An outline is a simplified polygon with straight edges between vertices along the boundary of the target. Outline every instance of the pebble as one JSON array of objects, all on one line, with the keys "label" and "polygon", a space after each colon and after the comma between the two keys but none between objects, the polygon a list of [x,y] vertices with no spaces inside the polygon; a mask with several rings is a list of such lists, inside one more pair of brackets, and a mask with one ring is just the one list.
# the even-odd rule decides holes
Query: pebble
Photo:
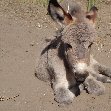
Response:
[{"label": "pebble", "polygon": [[98,48],[98,52],[100,50],[99,46]]},{"label": "pebble", "polygon": [[34,46],[35,45],[34,41],[30,43],[30,46]]},{"label": "pebble", "polygon": [[0,101],[4,101],[5,99],[2,95],[0,98]]},{"label": "pebble", "polygon": [[27,104],[26,100],[24,103]]},{"label": "pebble", "polygon": [[41,27],[40,23],[37,24],[38,28],[42,28]]}]

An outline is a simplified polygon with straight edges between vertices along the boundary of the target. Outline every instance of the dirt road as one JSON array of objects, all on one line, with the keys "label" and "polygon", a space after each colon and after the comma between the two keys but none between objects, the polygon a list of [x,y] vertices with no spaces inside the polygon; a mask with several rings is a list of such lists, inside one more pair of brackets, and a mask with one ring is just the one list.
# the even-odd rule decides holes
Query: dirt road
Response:
[{"label": "dirt road", "polygon": [[[0,0],[0,101],[0,111],[111,111],[111,84],[104,84],[106,87],[106,93],[100,96],[90,95],[84,92],[80,96],[76,97],[71,105],[60,107],[59,104],[54,101],[54,97],[53,92],[49,84],[41,81],[37,79],[34,75],[34,70],[35,64],[39,58],[40,52],[45,45],[46,45],[45,40],[47,38],[53,37],[54,33],[56,29],[56,24],[52,23],[51,18],[47,15],[47,11],[45,7],[44,8],[37,5],[23,4],[17,2],[13,0],[7,1],[9,0]],[[97,5],[99,9],[98,15],[97,26],[98,35],[97,42],[93,47],[92,51],[95,57],[101,63],[111,67],[111,0],[100,0]],[[85,8],[85,4],[84,0],[77,0],[82,3]]]}]

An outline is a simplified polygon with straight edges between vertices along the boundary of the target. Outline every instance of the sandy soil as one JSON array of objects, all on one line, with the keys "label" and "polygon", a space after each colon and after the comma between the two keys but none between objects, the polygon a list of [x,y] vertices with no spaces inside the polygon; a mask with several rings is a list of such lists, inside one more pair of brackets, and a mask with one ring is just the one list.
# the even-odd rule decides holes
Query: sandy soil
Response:
[{"label": "sandy soil", "polygon": [[[71,105],[60,107],[59,104],[54,101],[54,97],[53,92],[49,84],[41,81],[37,79],[34,75],[34,69],[36,61],[39,59],[40,52],[46,44],[44,39],[48,38],[53,37],[56,26],[47,14],[46,8],[41,7],[37,5],[23,4],[14,0],[0,0],[0,101],[0,111],[111,111],[111,84],[105,84],[106,88],[106,93],[100,96],[90,95],[84,92],[80,96],[76,97]],[[92,51],[95,57],[101,63],[111,67],[111,0],[100,0],[97,4],[99,11],[97,23],[97,28],[98,34],[97,43],[93,47]],[[85,8],[86,3],[82,0],[77,0],[82,3]]]}]

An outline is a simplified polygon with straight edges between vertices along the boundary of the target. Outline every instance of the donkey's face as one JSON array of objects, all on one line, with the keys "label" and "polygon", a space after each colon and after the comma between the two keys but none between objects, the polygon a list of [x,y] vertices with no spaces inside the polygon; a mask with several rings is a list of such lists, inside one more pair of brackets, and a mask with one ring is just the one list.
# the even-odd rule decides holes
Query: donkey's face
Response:
[{"label": "donkey's face", "polygon": [[94,24],[95,21],[97,8],[95,7],[91,8],[90,12],[84,13],[81,9],[81,8],[78,4],[72,3],[68,5],[69,9],[67,13],[59,4],[56,0],[50,0],[49,3],[48,9],[49,13],[51,16],[53,20],[54,20],[62,26],[63,30],[61,33],[62,33],[62,40],[64,44],[65,54],[65,56],[66,60],[71,68],[71,69],[74,74],[78,79],[78,80],[82,81],[88,76],[88,72],[87,69],[90,59],[90,49],[93,42],[93,40],[96,35],[95,31]]},{"label": "donkey's face", "polygon": [[93,40],[96,35],[95,30],[89,23],[86,22],[88,21],[83,21],[79,23],[78,22],[73,24],[73,23],[68,26],[65,27],[62,33],[62,41],[64,42],[65,56],[66,59],[72,69],[73,73],[77,76],[76,77],[80,78],[80,77],[84,78],[82,77],[87,77],[88,75],[87,68],[89,64],[90,60],[90,55],[91,45],[93,44]]}]

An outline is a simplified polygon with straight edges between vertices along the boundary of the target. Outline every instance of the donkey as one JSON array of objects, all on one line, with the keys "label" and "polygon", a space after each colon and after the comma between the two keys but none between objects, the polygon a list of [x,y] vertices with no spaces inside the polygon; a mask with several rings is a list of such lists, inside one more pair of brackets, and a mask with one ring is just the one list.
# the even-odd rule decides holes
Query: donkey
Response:
[{"label": "donkey", "polygon": [[106,83],[111,82],[111,69],[104,66],[99,63],[95,60],[91,54],[91,47],[94,42],[94,40],[97,36],[95,28],[95,22],[97,15],[97,9],[94,5],[90,10],[90,11],[86,13],[81,9],[80,5],[74,2],[68,3],[68,10],[63,9],[63,7],[59,4],[57,0],[49,0],[48,10],[49,14],[53,20],[60,24],[61,28],[61,29],[56,32],[56,34],[55,39],[51,40],[51,42],[45,47],[41,53],[41,56],[39,61],[37,65],[36,64],[35,75],[41,80],[46,81],[50,81],[53,89],[54,91],[55,99],[58,103],[69,104],[70,104],[75,96],[79,95],[83,88],[84,89],[89,93],[99,95],[104,93],[105,92],[105,88],[102,82]]}]

